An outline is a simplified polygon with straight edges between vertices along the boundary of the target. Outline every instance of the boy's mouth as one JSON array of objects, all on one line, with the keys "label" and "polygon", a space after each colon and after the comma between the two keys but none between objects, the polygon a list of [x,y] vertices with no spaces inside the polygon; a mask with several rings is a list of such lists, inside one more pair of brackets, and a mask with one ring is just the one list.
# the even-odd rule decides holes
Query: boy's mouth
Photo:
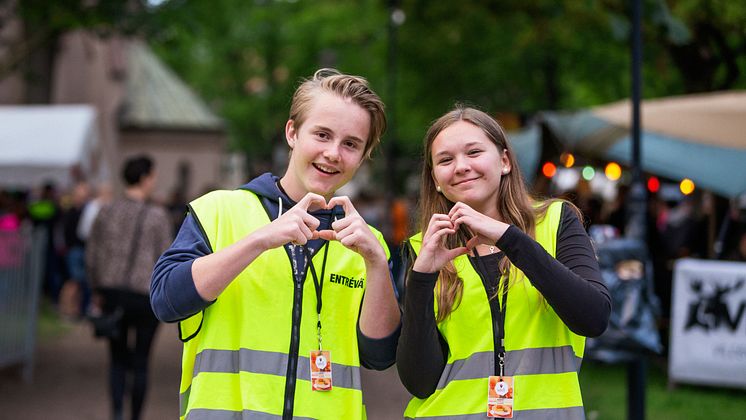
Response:
[{"label": "boy's mouth", "polygon": [[334,175],[340,173],[340,171],[332,167],[327,166],[316,163],[313,163],[312,166],[322,173],[330,175]]}]

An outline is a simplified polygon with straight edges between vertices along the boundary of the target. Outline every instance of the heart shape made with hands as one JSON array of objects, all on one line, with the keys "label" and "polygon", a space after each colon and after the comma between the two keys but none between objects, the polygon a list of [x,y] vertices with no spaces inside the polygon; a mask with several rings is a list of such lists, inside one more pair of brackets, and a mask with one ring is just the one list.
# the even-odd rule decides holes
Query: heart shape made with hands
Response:
[{"label": "heart shape made with hands", "polygon": [[[456,227],[456,232],[455,232],[446,236],[461,236],[461,238],[465,240],[465,244],[462,246],[470,252],[479,244],[479,237],[473,233],[471,229],[465,224],[462,224]],[[449,216],[452,224],[453,222],[455,227],[455,221],[456,217],[453,216]]]},{"label": "heart shape made with hands", "polygon": [[[360,215],[359,214],[352,203],[348,196],[339,196],[333,197],[327,202],[325,198],[317,194],[309,192],[298,202],[297,207],[307,212],[322,209],[332,209],[340,205],[344,211],[343,218]],[[335,230],[326,229],[324,230],[313,230],[313,239],[336,240],[336,234]]]}]

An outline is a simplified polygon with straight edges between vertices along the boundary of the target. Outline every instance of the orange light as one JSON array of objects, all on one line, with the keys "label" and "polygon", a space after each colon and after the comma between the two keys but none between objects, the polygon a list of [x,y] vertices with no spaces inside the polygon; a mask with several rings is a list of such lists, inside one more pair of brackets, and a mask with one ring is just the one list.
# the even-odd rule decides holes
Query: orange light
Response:
[{"label": "orange light", "polygon": [[620,165],[615,162],[611,162],[606,165],[605,170],[605,174],[607,178],[613,181],[617,180],[621,177],[622,171]]},{"label": "orange light", "polygon": [[552,178],[556,173],[557,168],[555,164],[551,162],[545,162],[543,166],[542,167],[542,172],[544,176],[548,178]]},{"label": "orange light", "polygon": [[647,184],[648,189],[651,193],[655,193],[659,191],[660,187],[660,182],[657,177],[653,176],[652,176],[648,179]]},{"label": "orange light", "polygon": [[695,186],[694,182],[690,179],[686,178],[681,181],[680,186],[680,191],[685,195],[689,195],[695,190]]},{"label": "orange light", "polygon": [[565,152],[560,155],[560,161],[566,168],[570,168],[574,165],[575,161],[574,155],[573,154],[569,152]]}]

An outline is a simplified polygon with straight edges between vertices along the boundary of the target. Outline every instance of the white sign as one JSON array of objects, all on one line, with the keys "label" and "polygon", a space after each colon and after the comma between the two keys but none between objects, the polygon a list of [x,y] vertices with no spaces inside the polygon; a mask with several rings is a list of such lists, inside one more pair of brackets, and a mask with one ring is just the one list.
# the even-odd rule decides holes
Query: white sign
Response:
[{"label": "white sign", "polygon": [[671,315],[671,332],[669,362],[669,381],[739,387],[746,387],[746,263],[690,259],[677,260],[674,270]]}]

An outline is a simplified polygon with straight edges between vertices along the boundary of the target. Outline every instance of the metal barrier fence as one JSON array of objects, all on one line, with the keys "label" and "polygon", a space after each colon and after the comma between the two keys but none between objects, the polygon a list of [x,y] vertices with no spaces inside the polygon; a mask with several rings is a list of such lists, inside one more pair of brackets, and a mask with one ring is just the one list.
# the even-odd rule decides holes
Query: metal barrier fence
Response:
[{"label": "metal barrier fence", "polygon": [[44,267],[44,250],[47,242],[43,229],[32,230],[29,226],[16,231],[0,231],[0,367],[23,364],[22,376],[24,381],[31,382],[33,375],[33,361],[37,329],[37,319],[40,289]]}]

